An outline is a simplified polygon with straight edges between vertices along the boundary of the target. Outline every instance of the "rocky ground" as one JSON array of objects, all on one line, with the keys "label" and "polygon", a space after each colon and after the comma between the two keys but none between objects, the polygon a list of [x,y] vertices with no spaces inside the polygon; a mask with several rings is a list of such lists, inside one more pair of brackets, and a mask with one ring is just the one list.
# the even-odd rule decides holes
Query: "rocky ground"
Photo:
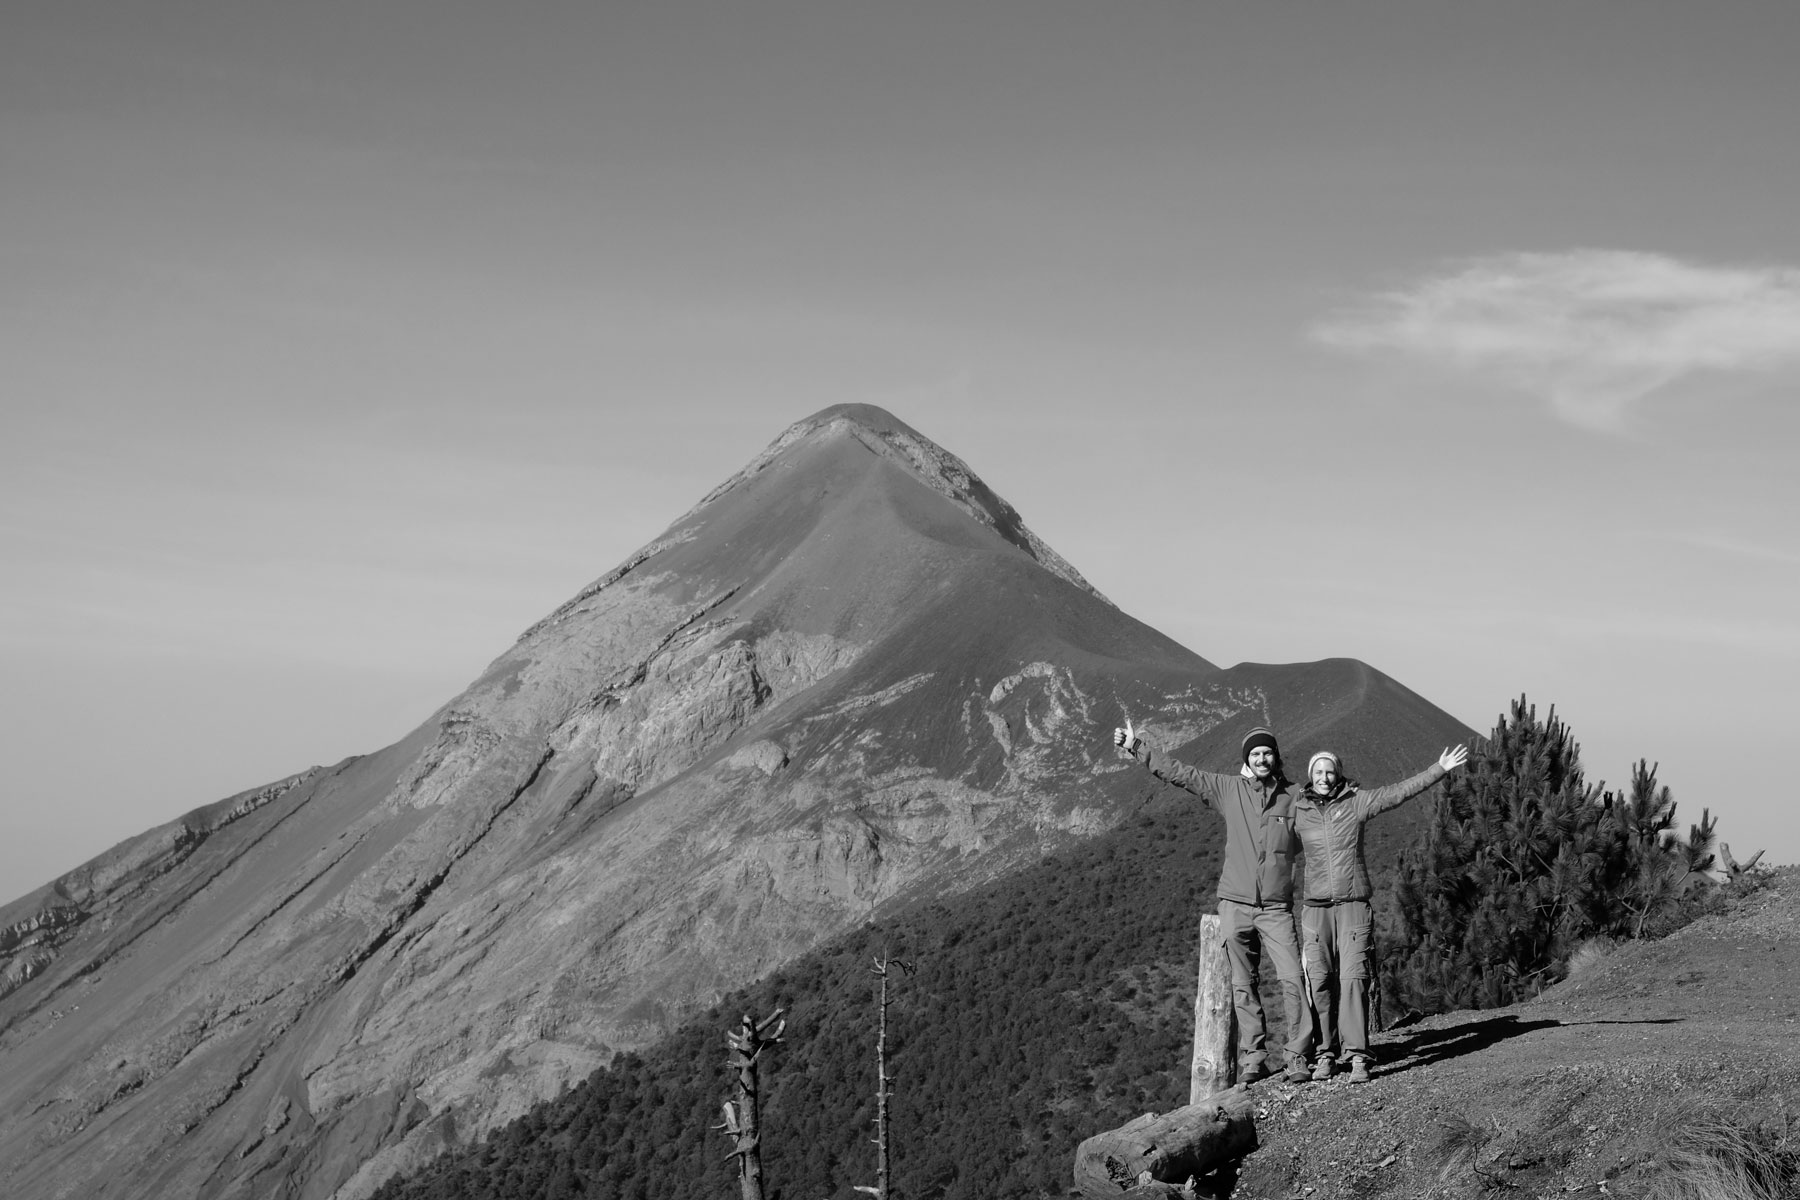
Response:
[{"label": "rocky ground", "polygon": [[[1370,1084],[1261,1082],[1253,1088],[1260,1146],[1219,1189],[1237,1200],[1332,1200],[1337,1197],[1800,1196],[1800,868],[1783,868],[1766,888],[1662,941],[1628,944],[1584,962],[1570,979],[1531,1001],[1507,1009],[1447,1014],[1376,1037],[1379,1066]],[[1758,1193],[1728,1171],[1748,1147],[1776,1169],[1772,1186]],[[1726,1168],[1720,1190],[1708,1193],[1688,1185],[1714,1168]]]}]

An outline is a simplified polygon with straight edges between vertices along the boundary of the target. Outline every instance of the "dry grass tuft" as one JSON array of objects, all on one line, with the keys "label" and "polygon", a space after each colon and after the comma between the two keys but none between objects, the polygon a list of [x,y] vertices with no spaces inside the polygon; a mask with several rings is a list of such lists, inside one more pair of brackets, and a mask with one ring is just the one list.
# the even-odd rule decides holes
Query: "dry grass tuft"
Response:
[{"label": "dry grass tuft", "polygon": [[1640,1200],[1793,1200],[1800,1195],[1800,1153],[1782,1145],[1783,1138],[1726,1117],[1696,1115],[1677,1132],[1669,1149],[1655,1160],[1652,1177]]},{"label": "dry grass tuft", "polygon": [[1463,1168],[1472,1166],[1477,1155],[1488,1139],[1488,1132],[1459,1115],[1446,1115],[1436,1120],[1433,1135],[1425,1149],[1428,1160],[1436,1165],[1440,1183],[1448,1182],[1452,1174]]},{"label": "dry grass tuft", "polygon": [[1581,943],[1571,954],[1567,964],[1566,979],[1572,981],[1580,979],[1593,973],[1611,956],[1617,944],[1607,937],[1595,937]]}]

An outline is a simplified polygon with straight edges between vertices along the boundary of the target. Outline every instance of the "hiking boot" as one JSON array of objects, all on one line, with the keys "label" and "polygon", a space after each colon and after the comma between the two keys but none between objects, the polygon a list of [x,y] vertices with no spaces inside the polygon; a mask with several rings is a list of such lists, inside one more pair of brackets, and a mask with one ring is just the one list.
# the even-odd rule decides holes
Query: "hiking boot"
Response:
[{"label": "hiking boot", "polygon": [[1289,1083],[1298,1084],[1307,1082],[1313,1077],[1304,1060],[1296,1058],[1290,1061],[1284,1073],[1284,1080]]},{"label": "hiking boot", "polygon": [[1325,1081],[1330,1079],[1334,1073],[1335,1063],[1333,1057],[1329,1054],[1322,1054],[1312,1070],[1311,1077],[1312,1081]]},{"label": "hiking boot", "polygon": [[1349,1081],[1354,1084],[1366,1083],[1370,1081],[1370,1074],[1367,1060],[1360,1057],[1352,1059]]},{"label": "hiking boot", "polygon": [[1239,1070],[1237,1082],[1239,1086],[1247,1086],[1263,1079],[1270,1077],[1274,1073],[1263,1060],[1242,1065]]}]

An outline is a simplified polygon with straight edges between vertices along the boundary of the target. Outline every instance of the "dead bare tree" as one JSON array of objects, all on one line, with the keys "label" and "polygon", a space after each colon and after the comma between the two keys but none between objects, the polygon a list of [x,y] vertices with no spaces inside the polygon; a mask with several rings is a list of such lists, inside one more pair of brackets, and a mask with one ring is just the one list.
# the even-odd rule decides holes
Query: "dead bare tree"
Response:
[{"label": "dead bare tree", "polygon": [[741,1200],[764,1200],[760,1136],[758,1059],[765,1048],[781,1041],[785,1025],[782,1010],[778,1009],[762,1022],[754,1022],[748,1014],[743,1015],[738,1030],[727,1032],[726,1039],[730,1052],[726,1064],[735,1070],[734,1098],[724,1103],[722,1128],[733,1140],[733,1150],[726,1156],[738,1158]]},{"label": "dead bare tree", "polygon": [[886,1051],[887,1010],[889,1005],[888,982],[891,970],[896,968],[909,977],[916,970],[912,964],[884,955],[874,959],[871,973],[879,979],[878,1000],[878,1031],[876,1052],[877,1068],[877,1090],[876,1137],[872,1139],[877,1148],[877,1173],[875,1186],[855,1185],[854,1190],[868,1194],[879,1200],[889,1200],[891,1174],[888,1099],[892,1094],[892,1076],[888,1073]]},{"label": "dead bare tree", "polygon": [[1747,860],[1741,863],[1737,862],[1730,852],[1728,845],[1721,842],[1719,846],[1719,869],[1729,881],[1735,881],[1754,869],[1763,855],[1763,851],[1758,850]]}]

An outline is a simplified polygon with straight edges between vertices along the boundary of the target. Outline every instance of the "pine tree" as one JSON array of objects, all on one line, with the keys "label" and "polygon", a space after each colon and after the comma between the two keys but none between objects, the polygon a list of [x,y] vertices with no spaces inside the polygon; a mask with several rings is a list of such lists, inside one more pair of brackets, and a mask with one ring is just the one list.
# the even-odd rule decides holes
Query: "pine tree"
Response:
[{"label": "pine tree", "polygon": [[1430,1011],[1502,1006],[1535,993],[1561,976],[1573,948],[1590,937],[1633,938],[1661,935],[1693,918],[1708,898],[1716,826],[1708,810],[1683,840],[1676,832],[1676,804],[1645,759],[1636,764],[1628,794],[1604,792],[1584,780],[1578,745],[1553,708],[1542,722],[1523,695],[1471,755],[1468,770],[1449,779],[1422,836],[1402,854],[1395,894],[1398,923],[1384,938],[1382,985],[1401,1007]]},{"label": "pine tree", "polygon": [[1715,821],[1705,809],[1699,824],[1690,826],[1686,839],[1677,836],[1676,805],[1669,787],[1657,785],[1657,768],[1641,758],[1634,768],[1630,791],[1623,795],[1605,794],[1602,803],[1606,813],[1600,830],[1609,843],[1607,888],[1592,907],[1595,927],[1614,937],[1639,938],[1663,934],[1692,918],[1697,891],[1705,891],[1706,873],[1714,864]]},{"label": "pine tree", "polygon": [[1430,1011],[1503,1005],[1528,991],[1566,950],[1574,928],[1587,924],[1575,911],[1593,867],[1591,832],[1600,809],[1583,778],[1578,745],[1553,710],[1543,722],[1521,696],[1487,741],[1474,747],[1467,770],[1449,778],[1422,838],[1402,854],[1396,891],[1400,922],[1396,944],[1382,954],[1384,983],[1402,1006]]}]

